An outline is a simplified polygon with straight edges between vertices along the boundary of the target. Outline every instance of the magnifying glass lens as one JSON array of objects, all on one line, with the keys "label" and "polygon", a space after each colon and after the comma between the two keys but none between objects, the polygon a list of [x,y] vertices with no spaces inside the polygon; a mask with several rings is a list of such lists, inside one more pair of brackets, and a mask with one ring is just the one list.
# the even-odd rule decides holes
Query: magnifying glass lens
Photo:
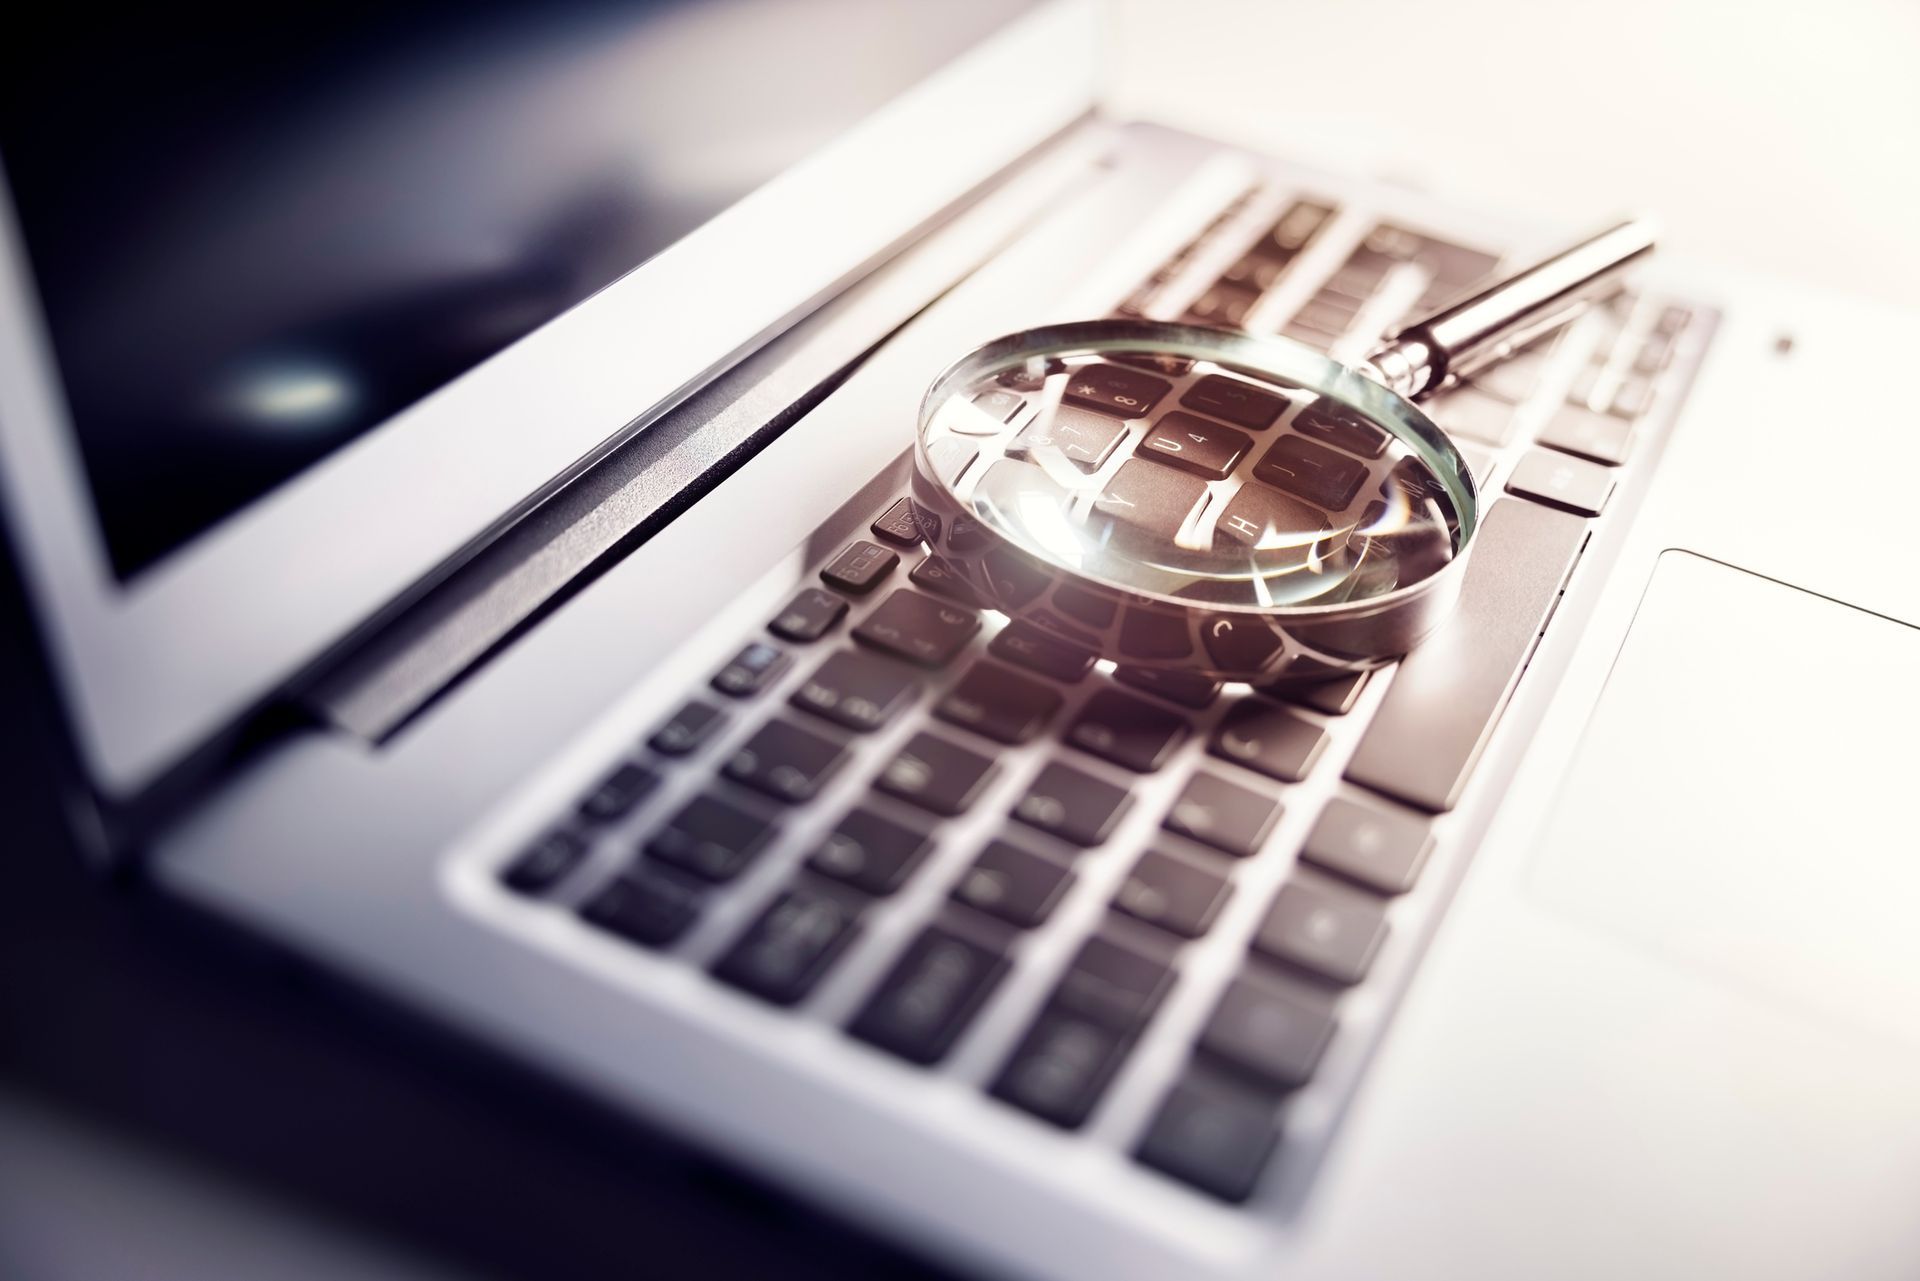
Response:
[{"label": "magnifying glass lens", "polygon": [[[1453,450],[1424,443],[1407,416],[1434,430],[1413,407],[1314,352],[1274,342],[1287,358],[1262,360],[1259,369],[1173,350],[1115,341],[1071,350],[1011,351],[957,369],[933,389],[922,416],[920,467],[929,517],[961,522],[935,545],[965,560],[968,540],[997,547],[1008,567],[1025,558],[1042,578],[1050,569],[1078,588],[1110,587],[1123,600],[1256,613],[1356,604],[1405,590],[1442,571],[1466,545],[1461,513],[1473,495]],[[980,567],[994,597],[1005,596],[990,560]]]}]

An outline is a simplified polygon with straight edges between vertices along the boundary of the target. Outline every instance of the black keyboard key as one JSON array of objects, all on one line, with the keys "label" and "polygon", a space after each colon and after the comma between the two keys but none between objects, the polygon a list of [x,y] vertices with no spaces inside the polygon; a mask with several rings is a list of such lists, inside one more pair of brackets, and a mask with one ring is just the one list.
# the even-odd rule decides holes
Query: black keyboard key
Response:
[{"label": "black keyboard key", "polygon": [[933,843],[929,833],[862,807],[845,814],[810,857],[809,868],[873,895],[888,895],[898,889],[931,851]]},{"label": "black keyboard key", "polygon": [[1133,688],[1148,692],[1185,707],[1203,710],[1215,701],[1222,688],[1221,682],[1198,673],[1173,669],[1119,667],[1113,672],[1116,680]]},{"label": "black keyboard key", "polygon": [[938,556],[930,555],[916,565],[909,575],[909,582],[934,595],[971,608],[979,608],[982,604],[977,593],[969,583],[954,571],[953,567]]},{"label": "black keyboard key", "polygon": [[846,728],[861,732],[869,732],[883,727],[918,696],[922,681],[913,669],[887,659],[861,652],[843,650],[832,655],[793,693],[791,704]]},{"label": "black keyboard key", "polygon": [[1129,458],[1113,473],[1092,506],[1093,518],[1106,524],[1114,537],[1149,543],[1170,543],[1206,495],[1206,481],[1138,458]]},{"label": "black keyboard key", "polygon": [[987,846],[973,866],[954,884],[953,899],[1022,929],[1036,927],[1045,921],[1076,878],[1072,872],[1049,858],[1026,851],[1003,840],[995,840]]},{"label": "black keyboard key", "polygon": [[1073,584],[1063,583],[1054,590],[1052,605],[1074,623],[1102,632],[1113,623],[1117,612],[1117,603],[1112,596]]},{"label": "black keyboard key", "polygon": [[776,680],[790,666],[791,658],[776,647],[760,642],[752,642],[747,645],[722,669],[712,678],[711,684],[717,691],[735,698],[748,698],[758,693]]},{"label": "black keyboard key", "polygon": [[630,869],[587,901],[581,908],[582,919],[641,945],[652,947],[667,946],[682,937],[698,919],[701,909],[701,895],[693,884],[657,870],[639,866]]},{"label": "black keyboard key", "polygon": [[853,938],[857,930],[857,910],[836,896],[808,886],[798,886],[781,894],[714,965],[714,977],[778,1005],[791,1005],[806,997]]},{"label": "black keyboard key", "polygon": [[1207,375],[1197,380],[1180,398],[1181,405],[1245,429],[1263,430],[1271,426],[1286,408],[1287,402],[1281,397],[1240,380],[1220,375]]},{"label": "black keyboard key", "polygon": [[711,738],[725,723],[725,715],[719,709],[699,700],[690,700],[650,736],[648,744],[654,751],[667,756],[684,756],[694,751]]},{"label": "black keyboard key", "polygon": [[994,547],[983,556],[981,563],[997,603],[1013,608],[1024,607],[1049,589],[1056,581],[1055,576],[1042,567],[1031,557],[1010,547]]},{"label": "black keyboard key", "polygon": [[1288,990],[1239,978],[1230,983],[1203,1030],[1198,1043],[1202,1051],[1264,1083],[1285,1089],[1303,1084],[1311,1078],[1337,1025],[1330,1005],[1315,994]]},{"label": "black keyboard key", "polygon": [[1506,487],[1510,492],[1588,516],[1596,516],[1601,513],[1616,484],[1616,473],[1607,466],[1575,458],[1546,449],[1533,449],[1523,456],[1508,476]]},{"label": "black keyboard key", "polygon": [[1016,457],[1027,458],[1055,450],[1082,471],[1090,473],[1099,470],[1128,433],[1124,423],[1107,416],[1062,406],[1050,419],[1038,419],[1026,427],[1008,446],[1008,452]]},{"label": "black keyboard key", "polygon": [[1270,1159],[1279,1135],[1271,1104],[1182,1081],[1164,1098],[1135,1154],[1142,1163],[1230,1203],[1247,1201]]},{"label": "black keyboard key", "polygon": [[1136,456],[1151,459],[1208,480],[1224,480],[1231,474],[1235,466],[1252,448],[1252,438],[1243,433],[1181,411],[1172,411],[1162,416],[1148,431],[1136,448]]},{"label": "black keyboard key", "polygon": [[1350,780],[1423,809],[1437,812],[1452,809],[1523,669],[1586,537],[1587,524],[1577,517],[1525,502],[1498,502],[1487,510],[1456,607],[1438,630],[1402,660],[1346,771]]},{"label": "black keyboard key", "polygon": [[892,550],[868,540],[855,540],[821,571],[821,577],[831,586],[855,595],[865,595],[898,565],[900,556]]},{"label": "black keyboard key", "polygon": [[879,538],[904,546],[919,544],[922,536],[911,500],[903,497],[897,500],[878,518],[870,526],[871,531]]},{"label": "black keyboard key", "polygon": [[1096,655],[1052,636],[1026,623],[1016,621],[1003,628],[989,645],[989,652],[1001,659],[1063,682],[1074,683],[1084,678],[1094,667]]},{"label": "black keyboard key", "polygon": [[849,1033],[916,1064],[931,1065],[945,1057],[1007,971],[1008,961],[993,950],[938,927],[929,927],[911,944],[850,1024]]},{"label": "black keyboard key", "polygon": [[659,776],[633,763],[622,763],[601,780],[581,801],[578,812],[582,820],[592,823],[613,822],[631,813],[660,783]]},{"label": "black keyboard key", "polygon": [[1186,717],[1116,690],[1102,689],[1090,696],[1065,734],[1067,741],[1083,750],[1134,771],[1144,773],[1159,769],[1185,739],[1189,728]]},{"label": "black keyboard key", "polygon": [[1376,459],[1384,454],[1390,438],[1385,431],[1369,422],[1363,414],[1338,402],[1322,399],[1306,407],[1290,424],[1294,431],[1363,458]]},{"label": "black keyboard key", "polygon": [[825,635],[847,614],[850,605],[842,598],[820,588],[808,588],[802,590],[768,625],[770,630],[783,638],[798,642],[811,642]]},{"label": "black keyboard key", "polygon": [[1327,511],[1341,511],[1352,501],[1369,474],[1365,464],[1349,456],[1297,436],[1288,435],[1276,442],[1257,463],[1253,473],[1256,479],[1274,486]]},{"label": "black keyboard key", "polygon": [[509,887],[519,892],[531,894],[543,892],[565,878],[584,860],[588,847],[584,839],[571,831],[557,829],[546,834],[522,851],[502,872],[501,879]]},{"label": "black keyboard key", "polygon": [[1222,670],[1242,674],[1258,671],[1283,650],[1283,642],[1278,632],[1262,618],[1252,615],[1218,614],[1202,620],[1200,631],[1209,659]]},{"label": "black keyboard key", "polygon": [[1050,1006],[1042,1012],[998,1075],[991,1089],[994,1096],[1053,1124],[1072,1130],[1084,1123],[1133,1044],[1133,1037],[1067,1009]]},{"label": "black keyboard key", "polygon": [[1131,659],[1168,661],[1186,658],[1193,651],[1187,618],[1180,615],[1142,608],[1130,608],[1123,615],[1120,628],[1119,647],[1121,654]]},{"label": "black keyboard key", "polygon": [[893,592],[852,633],[861,642],[928,667],[942,666],[956,656],[979,629],[979,618],[973,611],[901,588]]},{"label": "black keyboard key", "polygon": [[[1007,389],[989,389],[974,396],[971,403],[997,425],[1003,425],[1012,421],[1026,404],[1025,398]],[[990,430],[979,434],[994,434]]]},{"label": "black keyboard key", "polygon": [[916,734],[893,758],[875,781],[877,788],[944,817],[954,817],[968,810],[998,772],[994,761],[929,733]]},{"label": "black keyboard key", "polygon": [[1136,1032],[1146,1024],[1172,986],[1174,972],[1168,964],[1098,934],[1085,942],[1057,986],[1051,1001],[1056,1007],[1074,1012],[1121,1031]]},{"label": "black keyboard key", "polygon": [[1323,556],[1328,550],[1324,538],[1332,529],[1323,511],[1279,492],[1260,485],[1243,485],[1222,509],[1214,523],[1212,542],[1215,550],[1237,552],[1272,573],[1289,566],[1305,567],[1317,548]]},{"label": "black keyboard key", "polygon": [[1211,871],[1162,852],[1150,850],[1142,856],[1113,898],[1113,908],[1185,939],[1200,938],[1211,926],[1233,892],[1229,881]]},{"label": "black keyboard key", "polygon": [[1358,891],[1323,882],[1295,879],[1282,887],[1254,939],[1253,947],[1264,955],[1299,966],[1334,982],[1351,985],[1364,977],[1388,930],[1380,902]]},{"label": "black keyboard key", "polygon": [[1325,680],[1288,680],[1261,687],[1259,692],[1275,699],[1315,710],[1327,715],[1344,715],[1354,707],[1371,673],[1360,672]]},{"label": "black keyboard key", "polygon": [[938,717],[1005,744],[1016,745],[1032,740],[1046,727],[1063,702],[1061,694],[1051,687],[991,663],[977,662],[935,708]]},{"label": "black keyboard key", "polygon": [[1283,781],[1298,781],[1306,776],[1325,748],[1327,738],[1323,728],[1286,709],[1250,699],[1235,704],[1217,726],[1210,748],[1215,755]]},{"label": "black keyboard key", "polygon": [[1143,418],[1171,389],[1171,384],[1144,371],[1111,364],[1090,364],[1072,371],[1066,383],[1064,398],[1073,403],[1124,419]]},{"label": "black keyboard key", "polygon": [[773,720],[764,725],[730,757],[723,770],[727,776],[783,803],[796,804],[811,800],[830,777],[844,764],[848,753],[837,743],[787,721]]},{"label": "black keyboard key", "polygon": [[1238,858],[1248,858],[1259,852],[1281,815],[1282,807],[1275,798],[1206,772],[1194,774],[1166,817],[1164,827]]},{"label": "black keyboard key", "polygon": [[1131,804],[1131,796],[1123,789],[1059,762],[1047,764],[1012,811],[1016,819],[1081,847],[1093,847],[1106,840]]},{"label": "black keyboard key", "polygon": [[1302,858],[1387,894],[1399,894],[1411,889],[1433,846],[1433,838],[1424,819],[1408,813],[1339,797],[1330,800],[1305,841]]},{"label": "black keyboard key", "polygon": [[689,803],[646,843],[646,851],[656,859],[715,883],[733,879],[762,851],[773,833],[773,825],[762,818],[718,797],[699,796]]}]

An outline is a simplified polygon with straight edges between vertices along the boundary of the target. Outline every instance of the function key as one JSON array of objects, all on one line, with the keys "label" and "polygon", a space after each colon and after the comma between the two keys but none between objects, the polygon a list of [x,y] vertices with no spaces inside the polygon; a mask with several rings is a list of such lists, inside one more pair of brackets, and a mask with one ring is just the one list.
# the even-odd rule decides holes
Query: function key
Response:
[{"label": "function key", "polygon": [[1171,1090],[1161,1104],[1135,1154],[1141,1162],[1223,1200],[1239,1204],[1249,1198],[1270,1159],[1279,1135],[1271,1104],[1257,1097],[1243,1096],[1182,1081]]},{"label": "function key", "polygon": [[1363,462],[1296,435],[1286,435],[1276,442],[1255,466],[1253,477],[1328,511],[1339,511],[1349,505],[1369,474]]},{"label": "function key", "polygon": [[1298,781],[1304,778],[1322,753],[1327,741],[1323,728],[1287,710],[1254,700],[1244,700],[1232,706],[1217,727],[1210,746],[1214,755],[1283,781]]},{"label": "function key", "polygon": [[1259,852],[1283,811],[1277,799],[1208,773],[1197,773],[1192,777],[1167,816],[1164,827],[1238,858],[1248,858]]},{"label": "function key", "polygon": [[790,657],[776,647],[760,642],[752,642],[747,645],[722,669],[712,679],[711,684],[717,691],[735,698],[747,698],[757,694],[783,674],[790,664]]},{"label": "function key", "polygon": [[1220,375],[1207,375],[1197,380],[1180,398],[1181,405],[1243,428],[1261,431],[1271,426],[1285,409],[1288,402],[1282,397],[1260,389],[1240,380]]},{"label": "function key", "polygon": [[1388,434],[1367,420],[1360,412],[1340,403],[1322,398],[1307,406],[1291,423],[1293,431],[1363,458],[1374,459],[1381,457],[1388,444]]},{"label": "function key", "polygon": [[944,1058],[1009,968],[1006,960],[993,950],[938,927],[929,927],[908,947],[847,1029],[853,1035],[916,1064],[930,1065]]},{"label": "function key", "polygon": [[1425,820],[1412,814],[1338,797],[1329,801],[1306,840],[1301,854],[1304,859],[1385,893],[1398,894],[1410,890],[1435,843]]},{"label": "function key", "polygon": [[702,897],[693,885],[677,877],[641,865],[628,870],[585,903],[580,910],[582,919],[638,944],[655,947],[668,945],[683,936],[699,918]]},{"label": "function key", "polygon": [[1199,1045],[1204,1052],[1268,1085],[1284,1089],[1302,1085],[1311,1078],[1337,1025],[1330,1006],[1319,996],[1237,978],[1229,985],[1201,1033]]},{"label": "function key", "polygon": [[1013,816],[1022,822],[1081,847],[1092,847],[1106,840],[1132,803],[1127,791],[1062,763],[1052,762],[1046,765],[1014,808]]},{"label": "function key", "polygon": [[830,777],[843,765],[848,754],[839,744],[786,721],[776,719],[765,724],[731,756],[724,768],[725,775],[783,803],[796,804],[811,800]]},{"label": "function key", "polygon": [[1187,736],[1188,723],[1184,716],[1116,690],[1098,690],[1088,699],[1064,736],[1068,742],[1090,753],[1139,773],[1147,773],[1160,768]]},{"label": "function key", "polygon": [[953,887],[953,899],[1022,929],[1033,928],[1045,921],[1076,878],[1071,871],[1052,860],[1027,851],[1002,840],[994,840]]},{"label": "function key", "polygon": [[725,722],[725,714],[711,705],[696,699],[686,703],[648,739],[648,744],[654,751],[667,756],[683,756],[691,753],[713,736]]},{"label": "function key", "polygon": [[1544,449],[1533,449],[1523,456],[1508,478],[1506,487],[1510,492],[1587,516],[1598,516],[1604,508],[1615,486],[1615,473],[1607,467]]},{"label": "function key", "polygon": [[868,592],[900,562],[896,552],[871,541],[857,540],[845,549],[821,571],[821,576],[829,585],[851,594],[862,595]]},{"label": "function key", "polygon": [[587,844],[578,834],[562,829],[556,829],[543,836],[521,852],[501,873],[501,879],[510,889],[529,894],[542,892],[561,881],[582,862],[587,852]]},{"label": "function key", "polygon": [[1029,624],[1015,620],[1000,631],[989,645],[989,650],[994,656],[1063,682],[1077,683],[1093,669],[1097,657],[1093,653],[1053,637]]},{"label": "function key", "polygon": [[635,764],[623,763],[608,774],[584,797],[579,806],[580,817],[587,822],[603,823],[616,821],[631,812],[660,782],[659,776]]},{"label": "function key", "polygon": [[1215,701],[1222,687],[1221,682],[1195,672],[1170,669],[1118,667],[1113,676],[1119,682],[1189,708],[1204,709]]},{"label": "function key", "polygon": [[922,683],[914,670],[886,658],[844,649],[830,656],[795,692],[790,700],[793,705],[856,732],[868,732],[881,728],[918,695]]},{"label": "function key", "polygon": [[1154,460],[1208,480],[1224,480],[1231,474],[1235,466],[1252,448],[1252,437],[1193,415],[1173,411],[1162,416],[1148,431],[1136,448],[1137,456]]},{"label": "function key", "polygon": [[1364,977],[1386,934],[1388,928],[1379,902],[1361,893],[1332,884],[1297,879],[1283,886],[1254,938],[1253,947],[1262,954],[1300,966],[1334,982],[1351,985]]},{"label": "function key", "polygon": [[847,813],[824,839],[807,864],[812,869],[870,894],[887,895],[899,888],[932,848],[931,836],[921,830],[862,807]]},{"label": "function key", "polygon": [[935,708],[936,716],[1002,743],[1016,745],[1029,741],[1042,731],[1062,704],[1062,697],[1056,689],[991,663],[977,662]]},{"label": "function key", "polygon": [[832,894],[804,885],[785,891],[764,911],[713,967],[714,977],[776,1004],[791,1005],[806,997],[857,933],[857,910]]},{"label": "function key", "polygon": [[1226,878],[1165,853],[1151,850],[1144,854],[1115,895],[1112,908],[1185,939],[1198,939],[1209,929],[1233,891]]},{"label": "function key", "polygon": [[1116,534],[1129,534],[1170,543],[1207,494],[1205,481],[1138,458],[1130,458],[1117,469],[1093,503],[1092,513],[1110,524]]},{"label": "function key", "polygon": [[1065,399],[1081,406],[1124,419],[1144,417],[1172,389],[1171,384],[1143,371],[1113,364],[1095,363],[1071,371],[1064,392]]},{"label": "function key", "polygon": [[877,788],[946,818],[966,812],[998,771],[992,760],[925,732],[914,735],[895,755],[876,780]]},{"label": "function key", "polygon": [[922,535],[911,499],[903,497],[894,502],[882,515],[872,522],[870,528],[876,537],[904,546],[911,546],[920,543]]},{"label": "function key", "polygon": [[856,640],[931,668],[944,665],[959,653],[978,630],[981,622],[975,612],[904,589],[896,590],[853,631]]},{"label": "function key", "polygon": [[[1030,457],[1040,451],[1055,450],[1084,472],[1098,471],[1128,432],[1123,422],[1101,415],[1062,406],[1049,418],[1036,420],[1028,425],[1008,445],[1008,453],[1017,458]],[[1002,493],[1015,486],[995,490]]]},{"label": "function key", "polygon": [[767,821],[716,796],[699,796],[689,803],[646,843],[646,852],[658,860],[716,883],[733,879],[761,852],[773,834],[773,826]]},{"label": "function key", "polygon": [[822,589],[804,589],[768,624],[769,630],[786,639],[798,642],[811,642],[826,634],[848,613],[849,605],[844,599]]}]

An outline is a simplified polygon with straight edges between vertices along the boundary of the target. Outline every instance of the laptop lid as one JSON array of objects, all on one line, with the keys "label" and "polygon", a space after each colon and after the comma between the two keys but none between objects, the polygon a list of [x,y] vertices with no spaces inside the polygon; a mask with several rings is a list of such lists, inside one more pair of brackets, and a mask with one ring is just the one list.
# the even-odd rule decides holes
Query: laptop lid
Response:
[{"label": "laptop lid", "polygon": [[84,14],[7,42],[0,64],[0,499],[85,765],[104,796],[129,799],[380,609],[508,519],[517,509],[849,279],[894,242],[1092,105],[1099,30],[1090,0],[898,6],[877,0],[584,1],[567,4],[276,6],[251,27],[134,9],[115,23]]}]

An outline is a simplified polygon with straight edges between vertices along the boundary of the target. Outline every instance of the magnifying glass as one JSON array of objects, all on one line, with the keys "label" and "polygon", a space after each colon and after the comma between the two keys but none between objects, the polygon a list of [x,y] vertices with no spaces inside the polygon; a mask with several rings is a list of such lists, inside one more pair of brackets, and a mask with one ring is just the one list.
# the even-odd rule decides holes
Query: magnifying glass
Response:
[{"label": "magnifying glass", "polygon": [[934,554],[988,606],[1122,665],[1192,671],[1227,680],[1315,679],[1380,666],[1405,653],[1437,626],[1456,599],[1482,512],[1482,499],[1460,450],[1414,402],[1508,356],[1617,290],[1621,270],[1653,249],[1651,227],[1632,221],[1616,226],[1405,329],[1366,361],[1350,366],[1286,339],[1160,321],[1106,320],[1041,327],[994,340],[960,360],[935,380],[922,403],[911,493],[916,516]]}]

